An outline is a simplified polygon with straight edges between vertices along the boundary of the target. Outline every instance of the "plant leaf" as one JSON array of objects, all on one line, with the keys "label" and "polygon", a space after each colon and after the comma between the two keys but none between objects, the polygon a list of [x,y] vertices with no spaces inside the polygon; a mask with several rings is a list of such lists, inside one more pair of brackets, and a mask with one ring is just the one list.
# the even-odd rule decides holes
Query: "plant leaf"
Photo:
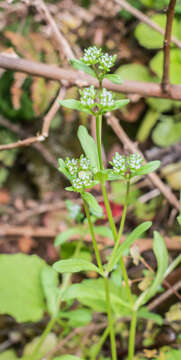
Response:
[{"label": "plant leaf", "polygon": [[143,318],[150,320],[151,320],[161,326],[163,323],[163,318],[159,315],[151,312],[146,308],[148,307],[142,307],[138,310],[138,314],[137,312],[138,317]]},{"label": "plant leaf", "polygon": [[49,313],[50,314],[55,317],[58,311],[58,275],[56,271],[51,267],[50,266],[46,266],[46,267],[42,269],[41,274],[41,280],[45,297],[47,302],[47,305]]},{"label": "plant leaf", "polygon": [[65,174],[63,175],[69,179],[70,182],[71,180],[71,178],[68,172],[65,167],[65,163],[63,159],[59,158],[58,161],[58,169],[61,173]]},{"label": "plant leaf", "polygon": [[157,272],[154,280],[151,286],[141,294],[136,302],[136,306],[135,309],[138,309],[140,306],[145,304],[150,298],[154,296],[162,282],[165,276],[166,271],[168,266],[168,252],[163,239],[161,235],[156,231],[154,233],[153,249],[157,260]]},{"label": "plant leaf", "polygon": [[123,82],[122,78],[117,74],[107,74],[103,77],[105,78],[113,83],[118,84],[122,84]]},{"label": "plant leaf", "polygon": [[92,194],[88,192],[84,192],[82,195],[83,199],[88,203],[90,210],[96,217],[103,217],[103,210],[102,208],[98,203],[96,199]]},{"label": "plant leaf", "polygon": [[72,355],[71,355],[65,354],[67,355],[62,355],[53,359],[54,360],[83,360],[85,359]]},{"label": "plant leaf", "polygon": [[88,66],[80,60],[75,59],[71,59],[70,61],[73,67],[86,73],[96,78],[96,75],[94,71]]},{"label": "plant leaf", "polygon": [[136,175],[146,175],[152,172],[153,172],[160,167],[160,161],[156,160],[154,161],[152,161],[142,166],[141,168],[137,170],[133,173],[131,174],[135,176]]},{"label": "plant leaf", "polygon": [[72,227],[74,228],[70,228],[58,234],[55,239],[54,246],[59,246],[63,244],[64,243],[75,234],[80,234],[81,236],[81,231],[79,227]]},{"label": "plant leaf", "polygon": [[92,319],[92,312],[90,309],[84,308],[80,308],[82,309],[77,309],[69,311],[61,312],[59,313],[61,318],[64,318],[69,320],[68,323],[68,325],[75,328],[77,327],[84,326],[90,323]]},{"label": "plant leaf", "polygon": [[[109,273],[119,261],[123,253],[130,248],[130,247],[134,242],[136,240],[147,230],[151,227],[152,223],[152,222],[147,221],[149,222],[145,222],[139,225],[131,232],[126,239],[119,247],[115,253],[111,253],[114,254],[108,263],[107,268],[107,272]],[[114,250],[112,251],[114,252]]]},{"label": "plant leaf", "polygon": [[71,109],[79,111],[82,111],[89,114],[92,114],[90,110],[85,107],[80,101],[72,99],[67,99],[59,101],[60,105],[68,108]]},{"label": "plant leaf", "polygon": [[53,266],[53,270],[54,268],[57,272],[64,273],[74,273],[84,271],[94,271],[98,273],[100,273],[100,271],[97,266],[96,266],[90,262],[82,259],[80,258],[74,258],[76,259],[71,258],[73,259],[61,260],[59,261],[54,263]]},{"label": "plant leaf", "polygon": [[99,235],[105,237],[109,238],[113,240],[114,239],[113,236],[111,229],[107,227],[102,225],[103,226],[99,225],[101,226],[94,226],[94,232]]},{"label": "plant leaf", "polygon": [[111,111],[117,110],[118,109],[128,104],[130,101],[129,99],[122,99],[124,100],[119,100],[115,101],[113,106],[110,107]]},{"label": "plant leaf", "polygon": [[85,154],[90,161],[93,171],[96,172],[99,170],[99,162],[98,158],[97,147],[95,142],[93,138],[89,135],[87,130],[84,126],[80,125],[78,129],[78,133],[77,134],[80,142]]},{"label": "plant leaf", "polygon": [[40,276],[41,271],[46,265],[44,261],[37,256],[33,255],[18,254],[12,255],[6,255],[2,254],[4,255],[0,255],[0,271],[1,275],[0,282],[0,314],[8,314],[16,319],[17,322],[39,321],[41,319],[46,308],[43,298],[43,293],[41,285]]}]

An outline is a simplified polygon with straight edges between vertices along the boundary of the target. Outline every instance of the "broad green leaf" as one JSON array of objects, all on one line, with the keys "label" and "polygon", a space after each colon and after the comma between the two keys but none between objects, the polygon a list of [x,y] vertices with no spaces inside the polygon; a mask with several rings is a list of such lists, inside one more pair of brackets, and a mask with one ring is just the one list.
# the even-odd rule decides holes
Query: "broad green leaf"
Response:
[{"label": "broad green leaf", "polygon": [[82,308],[83,309],[78,309],[70,311],[62,312],[59,313],[60,317],[69,320],[68,323],[68,325],[75,328],[78,327],[84,326],[90,323],[92,319],[92,312],[90,309]]},{"label": "broad green leaf", "polygon": [[[171,49],[170,56],[170,81],[171,83],[180,85],[181,83],[181,75],[180,71],[181,63],[181,54],[180,49]],[[159,78],[161,80],[163,72],[163,51],[159,51],[152,59],[150,63],[151,68],[152,70]]]},{"label": "broad green leaf", "polygon": [[83,126],[81,124],[78,129],[78,137],[85,154],[90,161],[93,171],[96,172],[99,170],[99,162],[98,157],[97,148],[96,144],[94,140],[88,133],[87,129]]},{"label": "broad green leaf", "polygon": [[88,192],[84,192],[82,195],[83,198],[87,203],[90,209],[91,213],[92,213],[96,216],[98,217],[102,217],[103,215],[103,210],[102,208],[98,203],[96,199],[92,194]]},{"label": "broad green leaf", "polygon": [[5,351],[1,353],[0,354],[0,360],[16,360],[20,359],[18,358],[13,350],[8,350],[6,351]]},{"label": "broad green leaf", "polygon": [[59,246],[66,242],[69,239],[76,234],[78,234],[82,235],[80,227],[72,227],[74,228],[70,228],[58,234],[55,239],[54,246]]},{"label": "broad green leaf", "polygon": [[43,268],[41,272],[41,280],[43,288],[44,293],[46,300],[49,314],[51,314],[51,316],[55,316],[57,314],[58,310],[58,275],[56,271],[51,267],[49,266],[47,266]]},{"label": "broad green leaf", "polygon": [[[55,333],[51,332],[46,336],[46,337],[40,347],[38,353],[36,353],[36,360],[42,360],[48,352],[52,351],[56,346],[58,341],[57,337],[56,337]],[[39,343],[41,338],[39,335],[38,337],[34,337],[32,341],[26,344],[24,348],[23,359],[21,360],[29,360],[31,359],[31,355]]]},{"label": "broad green leaf", "polygon": [[46,265],[42,259],[34,255],[17,254],[13,255],[0,255],[0,271],[1,275],[0,280],[0,314],[7,314],[15,318],[17,322],[39,321],[41,319],[46,308],[43,298],[43,292],[41,284],[40,275],[41,271]]},{"label": "broad green leaf", "polygon": [[154,98],[150,97],[146,99],[146,103],[155,111],[160,113],[165,112],[166,112],[172,109],[173,106],[181,105],[177,101],[173,100],[157,98]]},{"label": "broad green leaf", "polygon": [[152,172],[153,172],[160,167],[160,161],[156,160],[155,161],[149,162],[144,165],[139,169],[135,171],[134,175],[146,175]]},{"label": "broad green leaf", "polygon": [[154,233],[153,249],[157,260],[157,272],[154,280],[152,284],[149,289],[146,290],[141,294],[136,302],[136,309],[140,308],[140,306],[145,304],[149,299],[155,295],[165,276],[166,270],[168,266],[168,252],[163,239],[161,235],[156,231]]},{"label": "broad green leaf", "polygon": [[71,355],[65,354],[67,355],[62,355],[53,359],[54,360],[83,360],[85,359],[72,355]]},{"label": "broad green leaf", "polygon": [[119,261],[123,253],[130,248],[131,245],[146,231],[151,227],[152,223],[148,221],[149,222],[145,222],[139,225],[131,232],[126,239],[119,247],[115,252],[113,249],[112,255],[109,262],[108,263],[107,268],[107,272],[109,273]]},{"label": "broad green leaf", "polygon": [[122,84],[123,82],[122,78],[117,74],[107,74],[103,77],[105,78],[111,82],[117,84]]},{"label": "broad green leaf", "polygon": [[[152,29],[147,25],[143,23],[140,23],[136,28],[135,32],[135,36],[139,43],[144,47],[148,49],[153,49],[162,48],[164,39],[162,34],[158,33],[157,31]],[[150,19],[162,28],[165,29],[166,23],[166,15],[162,14],[157,14],[150,17]],[[173,25],[172,35],[176,36],[177,38],[178,32],[178,24],[177,20],[174,20]]]},{"label": "broad green leaf", "polygon": [[113,240],[113,235],[111,229],[109,227],[103,226],[99,225],[101,226],[94,226],[94,232],[99,235],[105,237],[109,238]]},{"label": "broad green leaf", "polygon": [[94,271],[100,273],[100,271],[97,266],[96,266],[90,262],[82,259],[76,258],[71,258],[73,259],[62,260],[58,261],[53,264],[53,269],[60,273],[74,273],[84,271]]},{"label": "broad green leaf", "polygon": [[60,105],[68,108],[71,109],[84,112],[90,114],[92,114],[90,110],[85,107],[80,101],[72,99],[67,99],[59,101]]},{"label": "broad green leaf", "polygon": [[94,77],[96,77],[96,75],[94,71],[87,65],[80,60],[75,59],[71,59],[70,61],[73,66],[73,67],[86,73]]},{"label": "broad green leaf", "polygon": [[138,141],[141,142],[145,142],[149,136],[152,129],[155,124],[159,118],[160,116],[160,112],[150,109],[150,111],[149,109],[143,119],[139,128],[136,136]]},{"label": "broad green leaf", "polygon": [[138,311],[137,315],[139,316],[137,317],[144,318],[150,320],[151,320],[161,326],[163,323],[163,318],[159,315],[151,312],[145,307],[141,307]]},{"label": "broad green leaf", "polygon": [[153,142],[157,145],[163,147],[167,147],[173,145],[177,143],[181,140],[181,122],[178,122],[174,121],[173,117],[169,116],[162,116],[160,120],[161,120],[154,129],[152,135]]},{"label": "broad green leaf", "polygon": [[122,65],[116,70],[116,74],[120,76],[123,80],[133,81],[148,82],[153,81],[153,77],[151,76],[149,72],[148,67],[145,66],[140,64],[133,63],[133,64]]},{"label": "broad green leaf", "polygon": [[125,99],[123,100],[118,100],[114,101],[114,105],[110,107],[111,111],[117,110],[118,109],[128,104],[130,101],[129,99]]}]

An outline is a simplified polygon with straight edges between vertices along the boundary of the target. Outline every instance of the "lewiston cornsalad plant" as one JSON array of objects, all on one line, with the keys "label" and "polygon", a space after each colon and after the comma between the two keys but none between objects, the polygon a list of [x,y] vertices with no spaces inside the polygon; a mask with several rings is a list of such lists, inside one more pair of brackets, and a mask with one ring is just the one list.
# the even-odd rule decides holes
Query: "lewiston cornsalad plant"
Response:
[{"label": "lewiston cornsalad plant", "polygon": [[[126,301],[122,298],[118,299],[119,306],[124,306],[124,309],[130,314],[131,320],[129,336],[128,355],[128,360],[133,360],[137,318],[142,317],[152,318],[152,315],[144,306],[149,299],[156,294],[164,278],[168,272],[168,254],[162,237],[158,232],[154,232],[154,242],[153,247],[157,262],[157,272],[153,281],[149,288],[144,291],[138,297],[132,293],[126,268],[123,260],[123,256],[128,251],[135,240],[151,227],[151,222],[145,222],[136,227],[131,233],[126,236],[126,240],[120,245],[120,239],[123,233],[129,197],[131,180],[136,176],[141,175],[145,175],[157,169],[160,165],[159,161],[155,161],[145,164],[143,159],[140,155],[136,153],[125,156],[116,152],[110,163],[111,168],[105,169],[103,164],[101,151],[102,137],[102,118],[105,113],[116,110],[125,105],[128,104],[129,100],[115,100],[114,94],[103,87],[103,81],[105,78],[114,83],[121,83],[121,79],[118,75],[110,73],[111,68],[115,65],[116,57],[103,52],[101,49],[94,46],[84,50],[84,56],[79,60],[72,60],[71,62],[74,67],[97,78],[99,86],[96,90],[94,86],[87,87],[80,90],[80,100],[68,99],[59,102],[61,105],[75,110],[82,111],[91,115],[95,116],[96,126],[96,143],[84,126],[79,126],[78,135],[84,154],[81,155],[79,159],[59,159],[59,171],[63,173],[71,183],[66,189],[80,194],[83,201],[97,263],[96,265],[83,259],[73,258],[56,262],[52,267],[61,274],[92,270],[96,271],[103,280],[104,286],[104,292],[108,321],[108,326],[103,335],[104,340],[109,333],[110,337],[112,360],[117,360],[117,352],[115,339],[116,325],[116,318],[113,305],[114,300],[110,286],[110,279],[116,268],[121,270],[122,276],[124,280],[122,284],[126,292]],[[91,213],[101,218],[103,216],[102,209],[91,192],[92,188],[98,184],[100,184],[105,205],[110,225],[111,235],[114,240],[114,246],[106,263],[103,264],[98,246],[96,240],[96,228],[92,220]],[[126,197],[123,211],[119,227],[117,228],[113,218],[106,188],[106,181],[111,181],[120,180],[126,182]],[[95,357],[101,349],[103,342],[103,338],[101,338]],[[58,245],[62,242],[62,238],[55,243]],[[64,293],[64,299],[67,299]]]}]

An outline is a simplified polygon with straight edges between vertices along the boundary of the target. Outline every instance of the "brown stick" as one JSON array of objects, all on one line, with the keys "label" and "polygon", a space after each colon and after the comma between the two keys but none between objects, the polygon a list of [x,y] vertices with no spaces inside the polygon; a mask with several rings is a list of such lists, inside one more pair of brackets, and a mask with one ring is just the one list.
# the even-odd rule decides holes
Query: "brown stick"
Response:
[{"label": "brown stick", "polygon": [[[113,116],[109,116],[107,121],[123,144],[128,148],[131,153],[135,152],[139,153],[144,159],[143,153],[139,150],[138,146],[133,143],[128,137],[120,125],[117,118]],[[160,191],[165,197],[171,205],[175,207],[178,210],[180,210],[180,204],[176,197],[173,193],[168,186],[165,185],[156,173],[150,173],[152,174],[148,174],[148,176],[151,181]]]},{"label": "brown stick", "polygon": [[157,307],[164,301],[173,294],[173,288],[176,291],[180,289],[181,287],[181,280],[179,281],[174,285],[171,286],[173,287],[169,289],[154,300],[148,305],[148,308],[150,311]]},{"label": "brown stick", "polygon": [[163,71],[162,84],[162,88],[164,92],[169,92],[170,84],[170,47],[171,39],[172,27],[174,18],[174,14],[175,10],[176,0],[170,0],[170,2],[167,11],[167,20],[165,33],[164,42],[164,56]]},{"label": "brown stick", "polygon": [[[143,22],[150,27],[164,36],[164,30],[147,16],[133,6],[129,4],[124,0],[115,0],[115,2],[121,6],[124,9],[140,20],[142,22]],[[181,41],[177,39],[177,38],[173,36],[171,39],[174,44],[178,47],[181,48]]]},{"label": "brown stick", "polygon": [[39,11],[42,12],[46,20],[50,25],[55,39],[59,50],[60,55],[64,54],[69,61],[71,58],[75,58],[74,54],[67,41],[62,34],[59,29],[50,12],[43,0],[35,0],[34,3],[34,4]]},{"label": "brown stick", "polygon": [[[23,72],[34,76],[38,76],[43,77],[49,79],[61,81],[64,80],[68,81],[68,83],[73,84],[84,86],[94,85],[94,86],[98,87],[98,81],[90,76],[80,72],[55,66],[49,65],[43,63],[21,59],[11,58],[5,55],[0,55],[0,67],[11,70],[16,71]],[[152,97],[167,98],[175,100],[181,100],[181,85],[171,85],[169,94],[163,92],[161,88],[160,84],[152,83],[141,82],[131,81],[125,81],[120,85],[114,84],[107,80],[104,80],[104,87],[110,90],[130,94],[139,94],[146,97]]]}]

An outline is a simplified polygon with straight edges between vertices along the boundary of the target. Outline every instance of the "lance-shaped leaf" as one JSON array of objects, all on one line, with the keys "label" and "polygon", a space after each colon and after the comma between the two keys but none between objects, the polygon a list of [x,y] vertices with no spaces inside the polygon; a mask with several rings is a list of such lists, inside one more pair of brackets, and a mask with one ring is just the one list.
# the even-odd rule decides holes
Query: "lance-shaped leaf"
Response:
[{"label": "lance-shaped leaf", "polygon": [[92,114],[92,112],[79,101],[78,100],[70,99],[67,99],[59,101],[60,105],[66,107],[70,109],[84,112],[90,114]]},{"label": "lance-shaped leaf", "polygon": [[80,234],[80,237],[83,233],[83,231],[81,231],[80,227],[72,227],[74,228],[70,228],[58,234],[55,239],[54,246],[59,246],[66,242],[68,239],[77,234]]},{"label": "lance-shaped leaf", "polygon": [[79,258],[74,259],[72,258],[73,259],[61,260],[57,262],[55,264],[54,262],[53,269],[60,273],[74,273],[84,271],[94,271],[98,273],[100,273],[100,271],[97,266],[96,266],[90,262]]},{"label": "lance-shaped leaf", "polygon": [[118,262],[123,253],[130,248],[131,245],[147,230],[151,227],[152,223],[152,222],[147,221],[149,222],[145,222],[137,226],[126,239],[119,247],[115,252],[113,249],[112,255],[109,262],[108,261],[107,269],[106,269],[108,273],[111,271]]},{"label": "lance-shaped leaf", "polygon": [[64,176],[68,178],[69,180],[70,181],[71,181],[71,177],[67,170],[66,169],[65,163],[63,159],[59,158],[58,161],[58,169],[60,172],[64,174]]},{"label": "lance-shaped leaf", "polygon": [[77,134],[80,142],[85,154],[90,161],[92,168],[94,172],[97,172],[99,168],[99,162],[98,157],[97,148],[96,144],[94,140],[88,133],[87,129],[83,126],[82,125],[78,127],[78,132]]},{"label": "lance-shaped leaf", "polygon": [[133,173],[131,174],[135,176],[136,175],[145,175],[155,171],[156,169],[160,167],[160,161],[156,160],[157,161],[153,161],[146,164],[142,166],[141,167],[141,168],[137,170]]},{"label": "lance-shaped leaf", "polygon": [[84,360],[84,359],[77,356],[65,354],[66,355],[62,355],[55,358],[52,360]]},{"label": "lance-shaped leaf", "polygon": [[103,215],[103,210],[102,208],[98,203],[96,199],[92,194],[88,192],[84,192],[82,195],[83,198],[87,203],[89,207],[91,212],[96,216],[98,217],[102,217]]},{"label": "lance-shaped leaf", "polygon": [[139,297],[135,304],[135,308],[136,310],[141,307],[140,306],[145,304],[149,299],[155,295],[159,288],[165,276],[166,270],[168,266],[168,252],[163,239],[161,235],[156,231],[154,233],[153,249],[157,260],[157,272],[154,280],[152,284],[149,289],[145,290]]},{"label": "lance-shaped leaf", "polygon": [[109,109],[110,112],[110,110],[112,111],[116,110],[128,104],[130,101],[129,99],[124,99],[122,100],[118,100],[114,102],[114,106],[113,104]]},{"label": "lance-shaped leaf", "polygon": [[77,68],[75,69],[80,70],[94,77],[96,77],[96,75],[94,71],[88,66],[83,62],[80,60],[75,59],[71,59],[70,61],[74,68]]},{"label": "lance-shaped leaf", "polygon": [[58,275],[56,271],[51,268],[53,267],[47,266],[43,268],[41,274],[41,280],[45,297],[47,302],[47,305],[49,313],[50,314],[55,317],[58,311]]},{"label": "lance-shaped leaf", "polygon": [[118,75],[116,74],[107,74],[103,77],[105,78],[111,82],[117,84],[122,84],[123,82],[122,78]]}]

